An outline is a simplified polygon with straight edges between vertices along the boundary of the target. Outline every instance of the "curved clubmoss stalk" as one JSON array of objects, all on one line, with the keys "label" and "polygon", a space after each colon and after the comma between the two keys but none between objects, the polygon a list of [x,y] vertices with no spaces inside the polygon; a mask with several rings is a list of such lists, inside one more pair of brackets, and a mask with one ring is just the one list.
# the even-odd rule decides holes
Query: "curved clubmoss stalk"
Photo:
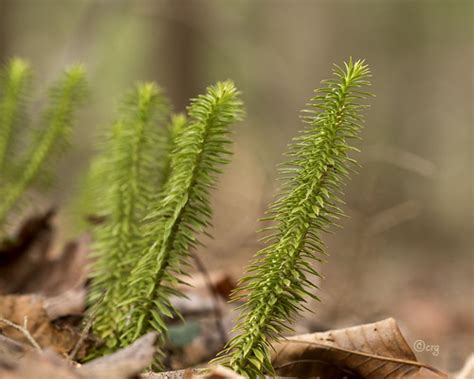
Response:
[{"label": "curved clubmoss stalk", "polygon": [[237,91],[231,81],[218,83],[208,88],[207,93],[194,100],[188,109],[188,122],[185,127],[179,128],[171,158],[171,175],[166,183],[160,199],[150,219],[157,223],[147,231],[149,247],[130,276],[128,296],[128,303],[133,309],[129,321],[123,328],[123,345],[128,344],[149,330],[158,330],[163,342],[166,331],[165,318],[174,316],[175,312],[170,302],[170,296],[179,294],[176,288],[179,282],[177,278],[182,272],[182,266],[186,264],[189,249],[197,244],[195,235],[209,225],[211,218],[210,193],[220,172],[219,166],[228,162],[229,151],[227,147],[231,142],[229,138],[230,125],[240,118],[242,105]]},{"label": "curved clubmoss stalk", "polygon": [[19,168],[19,173],[17,181],[8,187],[0,201],[0,225],[4,222],[8,212],[12,209],[31,183],[36,179],[43,168],[46,160],[56,151],[60,150],[68,141],[73,125],[75,112],[79,103],[85,98],[86,88],[85,70],[82,66],[76,65],[66,70],[61,79],[50,90],[50,105],[45,114],[44,126],[38,133],[32,143],[30,151],[28,152],[23,164]]},{"label": "curved clubmoss stalk", "polygon": [[142,237],[141,222],[145,216],[157,190],[156,176],[163,169],[162,165],[166,139],[164,134],[165,128],[159,128],[158,124],[163,124],[168,112],[168,102],[159,88],[153,83],[139,84],[126,98],[119,120],[114,124],[103,153],[95,165],[97,182],[92,190],[96,196],[95,203],[99,206],[95,210],[105,217],[103,224],[98,227],[95,233],[95,243],[94,255],[96,259],[93,266],[91,288],[89,295],[89,302],[98,306],[92,308],[94,320],[93,331],[106,342],[102,353],[112,350],[118,345],[118,324],[124,320],[128,311],[127,307],[117,305],[124,300],[129,272],[137,262],[144,248]]},{"label": "curved clubmoss stalk", "polygon": [[23,60],[18,58],[14,58],[0,71],[0,172],[4,177],[4,169],[6,165],[6,157],[11,153],[14,138],[14,134],[17,134],[22,125],[20,125],[25,112],[26,99],[31,85],[32,72],[28,63]]},{"label": "curved clubmoss stalk", "polygon": [[237,335],[228,344],[218,361],[228,366],[240,374],[250,378],[263,377],[264,373],[273,374],[269,356],[270,343],[290,329],[289,325],[303,308],[306,295],[318,299],[309,289],[317,287],[308,279],[308,275],[319,275],[308,263],[324,253],[324,246],[319,233],[325,231],[342,212],[337,206],[340,201],[337,196],[354,160],[348,157],[348,152],[353,149],[348,143],[350,139],[357,138],[363,122],[359,111],[365,107],[357,102],[368,95],[358,89],[368,84],[369,70],[362,60],[354,63],[350,60],[343,68],[336,66],[334,70],[335,79],[322,82],[327,86],[317,91],[304,118],[309,125],[289,148],[290,161],[282,170],[282,175],[285,179],[280,195],[270,208],[268,220],[273,221],[272,233],[265,238],[267,246],[258,253],[241,285],[240,291],[234,295],[235,299],[245,299],[235,331]]},{"label": "curved clubmoss stalk", "polygon": [[[125,122],[130,134],[134,129],[131,125],[139,119],[138,101],[140,96],[144,97],[147,91],[155,93],[150,100],[150,115],[149,128],[150,137],[147,143],[148,151],[146,155],[147,165],[154,166],[146,180],[148,186],[153,186],[154,194],[164,185],[169,168],[169,152],[171,141],[171,126],[167,120],[169,116],[170,104],[162,89],[154,83],[138,83],[133,90],[128,93],[123,100],[119,112],[119,119],[116,124]],[[110,198],[106,193],[111,187],[104,184],[104,178],[110,177],[110,173],[114,171],[112,154],[118,141],[117,133],[120,128],[115,124],[111,126],[107,136],[101,136],[101,142],[97,150],[97,154],[90,163],[89,168],[80,186],[79,194],[74,208],[79,217],[88,221],[87,225],[99,223],[106,218],[107,209],[104,205],[104,199]],[[126,143],[131,141],[121,141]]]}]

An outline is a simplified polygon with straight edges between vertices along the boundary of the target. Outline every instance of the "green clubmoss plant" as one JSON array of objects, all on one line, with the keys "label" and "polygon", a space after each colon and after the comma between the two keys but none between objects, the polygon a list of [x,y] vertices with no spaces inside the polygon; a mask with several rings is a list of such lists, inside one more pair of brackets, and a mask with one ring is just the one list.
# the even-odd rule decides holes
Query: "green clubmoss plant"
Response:
[{"label": "green clubmoss plant", "polygon": [[186,125],[187,122],[185,114],[173,114],[169,123],[167,127],[167,141],[166,148],[164,156],[163,168],[160,173],[160,182],[165,183],[168,179],[171,174],[171,162],[172,152],[176,144],[176,140],[179,134]]},{"label": "green clubmoss plant", "polygon": [[[27,94],[30,74],[29,66],[21,60],[14,59],[7,65],[2,74],[2,96],[0,100],[0,158],[2,166],[2,172],[0,207],[0,228],[4,224],[9,212],[14,208],[24,193],[35,180],[46,172],[48,162],[55,153],[60,151],[67,145],[72,129],[78,105],[83,101],[86,95],[86,81],[84,68],[79,65],[72,66],[65,70],[62,76],[50,90],[49,100],[50,104],[44,114],[42,125],[31,138],[29,147],[23,157],[19,157],[19,163],[15,163],[12,148],[17,132],[22,132],[24,128],[19,122],[24,111],[25,98]],[[4,180],[3,175],[11,171],[15,171],[12,176]]]},{"label": "green clubmoss plant", "polygon": [[148,247],[142,251],[141,259],[131,273],[128,284],[125,304],[131,309],[128,319],[122,325],[122,344],[126,345],[150,330],[158,331],[162,342],[167,334],[166,319],[177,315],[170,301],[171,296],[180,294],[176,287],[180,282],[178,278],[186,267],[190,248],[197,244],[196,235],[207,227],[211,220],[210,191],[215,185],[221,166],[229,162],[230,126],[242,116],[242,106],[238,92],[231,81],[218,83],[208,88],[206,93],[193,100],[188,108],[188,115],[186,125],[182,118],[173,120],[176,134],[173,140],[174,146],[171,153],[170,174],[157,203],[153,205],[151,214],[147,217],[149,226],[144,237]]},{"label": "green clubmoss plant", "polygon": [[311,261],[321,259],[321,255],[325,255],[325,248],[321,238],[321,232],[326,231],[341,214],[339,194],[344,181],[349,174],[355,161],[348,156],[349,151],[356,149],[350,145],[350,140],[358,138],[363,121],[360,111],[367,106],[360,103],[369,95],[360,89],[369,85],[370,70],[364,61],[350,61],[342,67],[334,66],[334,78],[323,82],[325,86],[318,90],[303,118],[308,125],[289,147],[289,161],[281,170],[283,184],[280,194],[270,208],[267,220],[271,222],[264,239],[267,245],[256,256],[240,286],[240,290],[235,293],[234,299],[244,301],[235,331],[237,335],[229,342],[218,361],[226,365],[245,377],[254,378],[274,373],[269,356],[271,342],[279,338],[290,329],[290,324],[302,310],[307,296],[318,299],[313,290],[317,287],[310,280],[309,275],[320,275],[311,265]]},{"label": "green clubmoss plant", "polygon": [[125,99],[119,116],[102,147],[102,151],[93,166],[91,189],[94,197],[94,211],[103,216],[104,221],[96,227],[94,238],[95,242],[93,255],[95,259],[93,267],[89,299],[91,304],[99,304],[94,310],[93,332],[105,341],[103,352],[112,350],[119,345],[118,324],[125,319],[128,311],[127,307],[117,305],[124,301],[129,273],[137,263],[145,247],[143,237],[143,221],[161,184],[159,173],[165,170],[164,164],[167,138],[164,124],[169,111],[168,102],[161,90],[153,83],[137,84],[134,89]]},{"label": "green clubmoss plant", "polygon": [[14,58],[8,62],[6,66],[0,71],[0,172],[4,177],[4,169],[8,165],[7,156],[11,155],[15,144],[16,136],[25,123],[24,117],[26,113],[26,100],[31,87],[32,72],[28,63],[23,60],[18,58]]}]

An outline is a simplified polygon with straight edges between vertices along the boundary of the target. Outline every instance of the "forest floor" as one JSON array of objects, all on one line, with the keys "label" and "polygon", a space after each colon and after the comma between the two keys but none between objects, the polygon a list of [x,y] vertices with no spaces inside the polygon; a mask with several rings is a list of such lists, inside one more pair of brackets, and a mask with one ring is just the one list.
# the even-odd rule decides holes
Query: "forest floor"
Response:
[{"label": "forest floor", "polygon": [[[438,378],[447,377],[439,371],[453,373],[460,370],[474,349],[474,320],[473,316],[472,259],[469,254],[457,254],[462,259],[453,259],[433,250],[429,258],[411,245],[406,246],[387,244],[382,240],[352,250],[344,251],[348,238],[346,233],[344,243],[332,236],[327,240],[331,253],[327,264],[317,268],[326,278],[319,283],[321,303],[311,302],[309,308],[315,311],[302,314],[294,326],[297,343],[292,339],[277,345],[273,357],[274,365],[281,366],[280,375],[304,377],[305,375],[337,378],[343,370],[349,377],[377,378],[394,370],[406,378]],[[5,378],[33,378],[24,373],[34,365],[44,365],[46,378],[73,378],[92,377],[130,378],[147,366],[153,354],[153,336],[145,337],[129,349],[108,357],[105,361],[94,361],[81,366],[64,364],[83,359],[89,350],[100,342],[90,333],[91,319],[84,316],[90,246],[90,238],[85,236],[64,246],[58,242],[52,213],[28,219],[14,240],[0,246],[0,371]],[[206,253],[194,252],[192,266],[196,268],[190,279],[192,287],[184,288],[189,300],[175,299],[175,305],[184,316],[185,322],[170,322],[170,337],[165,362],[170,370],[200,367],[221,350],[233,324],[235,306],[226,304],[230,294],[258,246],[255,235],[226,253],[211,243]],[[42,351],[39,357],[18,359],[18,351],[22,357],[28,357],[32,346]],[[120,362],[131,369],[112,373],[110,365],[120,367]],[[469,378],[474,372],[472,368],[459,379]],[[300,365],[293,363],[303,359],[314,363]],[[50,348],[59,356],[43,355]],[[238,377],[224,372],[215,377]],[[148,378],[162,378],[148,373]]]}]

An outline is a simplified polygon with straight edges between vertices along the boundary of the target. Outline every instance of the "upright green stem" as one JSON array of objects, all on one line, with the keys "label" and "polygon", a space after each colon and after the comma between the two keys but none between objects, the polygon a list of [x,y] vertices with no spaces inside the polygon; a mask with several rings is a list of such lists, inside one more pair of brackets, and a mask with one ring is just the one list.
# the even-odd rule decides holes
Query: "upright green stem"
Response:
[{"label": "upright green stem", "polygon": [[165,157],[157,155],[156,151],[162,153],[165,148],[161,143],[166,141],[162,135],[166,128],[155,125],[163,121],[168,112],[167,100],[157,86],[153,83],[139,84],[125,101],[119,120],[114,126],[103,155],[99,157],[101,163],[102,177],[96,179],[101,181],[95,184],[95,191],[100,202],[100,212],[105,215],[105,221],[95,232],[96,243],[94,253],[96,260],[93,267],[91,289],[88,300],[99,305],[92,308],[94,313],[94,332],[105,341],[106,345],[101,354],[118,347],[120,325],[127,316],[128,308],[119,305],[125,296],[129,273],[140,259],[143,247],[143,220],[157,192],[155,176],[159,175],[161,162]]},{"label": "upright green stem", "polygon": [[76,104],[84,98],[85,92],[85,72],[82,66],[74,66],[66,71],[64,77],[51,91],[52,103],[45,116],[46,122],[45,128],[38,135],[38,139],[33,143],[32,148],[25,161],[19,179],[9,187],[0,202],[0,226],[4,222],[9,211],[11,210],[28,187],[37,176],[46,160],[50,155],[52,151],[63,145],[69,136]]},{"label": "upright green stem", "polygon": [[31,70],[28,64],[20,59],[16,58],[11,60],[5,68],[0,81],[1,90],[0,101],[0,174],[3,171],[7,154],[11,144],[12,136],[16,122],[24,111],[24,102],[31,78]]},{"label": "upright green stem", "polygon": [[210,222],[211,215],[210,198],[210,190],[215,184],[221,165],[227,162],[230,125],[241,116],[241,103],[233,83],[228,81],[209,87],[206,94],[194,99],[188,110],[188,123],[178,127],[171,156],[170,175],[148,220],[153,225],[149,228],[146,236],[148,247],[144,252],[142,258],[131,274],[126,304],[132,309],[130,322],[123,326],[122,343],[126,346],[148,330],[158,330],[162,343],[166,334],[166,318],[177,314],[170,302],[171,296],[180,294],[177,288],[182,266],[186,264],[190,249],[197,244],[195,234],[203,230]]},{"label": "upright green stem", "polygon": [[234,298],[245,301],[235,330],[237,334],[228,344],[220,357],[216,361],[225,364],[245,377],[254,378],[273,373],[269,355],[270,343],[290,329],[289,324],[304,307],[306,297],[318,298],[310,289],[313,285],[306,275],[320,275],[310,265],[310,260],[321,260],[317,254],[325,254],[324,245],[319,236],[320,232],[325,231],[342,212],[336,205],[340,201],[337,195],[353,160],[346,155],[351,148],[346,142],[351,138],[355,138],[361,128],[359,110],[364,107],[356,102],[367,96],[357,88],[370,84],[366,80],[370,75],[368,68],[362,61],[353,63],[351,59],[344,70],[336,66],[334,73],[337,78],[325,82],[327,86],[317,91],[317,96],[312,99],[312,108],[305,120],[309,125],[301,136],[295,139],[289,150],[290,161],[282,171],[285,180],[283,188],[276,201],[271,205],[268,220],[273,222],[272,233],[264,238],[268,245],[258,253]]}]

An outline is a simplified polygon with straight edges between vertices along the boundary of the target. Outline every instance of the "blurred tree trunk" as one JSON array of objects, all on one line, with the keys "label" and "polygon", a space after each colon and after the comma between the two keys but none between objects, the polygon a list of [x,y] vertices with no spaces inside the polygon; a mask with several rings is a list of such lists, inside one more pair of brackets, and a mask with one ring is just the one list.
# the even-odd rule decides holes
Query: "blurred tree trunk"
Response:
[{"label": "blurred tree trunk", "polygon": [[[166,57],[160,56],[155,58],[157,62],[162,62],[166,58],[169,76],[165,83],[167,91],[176,110],[181,111],[185,109],[190,97],[194,97],[201,91],[198,72],[199,54],[197,43],[199,36],[202,31],[199,25],[206,25],[202,18],[206,14],[203,10],[204,5],[202,1],[191,0],[187,1],[169,0],[166,5],[167,24],[163,39],[164,46],[167,53]],[[154,51],[164,51],[157,47]]]}]

